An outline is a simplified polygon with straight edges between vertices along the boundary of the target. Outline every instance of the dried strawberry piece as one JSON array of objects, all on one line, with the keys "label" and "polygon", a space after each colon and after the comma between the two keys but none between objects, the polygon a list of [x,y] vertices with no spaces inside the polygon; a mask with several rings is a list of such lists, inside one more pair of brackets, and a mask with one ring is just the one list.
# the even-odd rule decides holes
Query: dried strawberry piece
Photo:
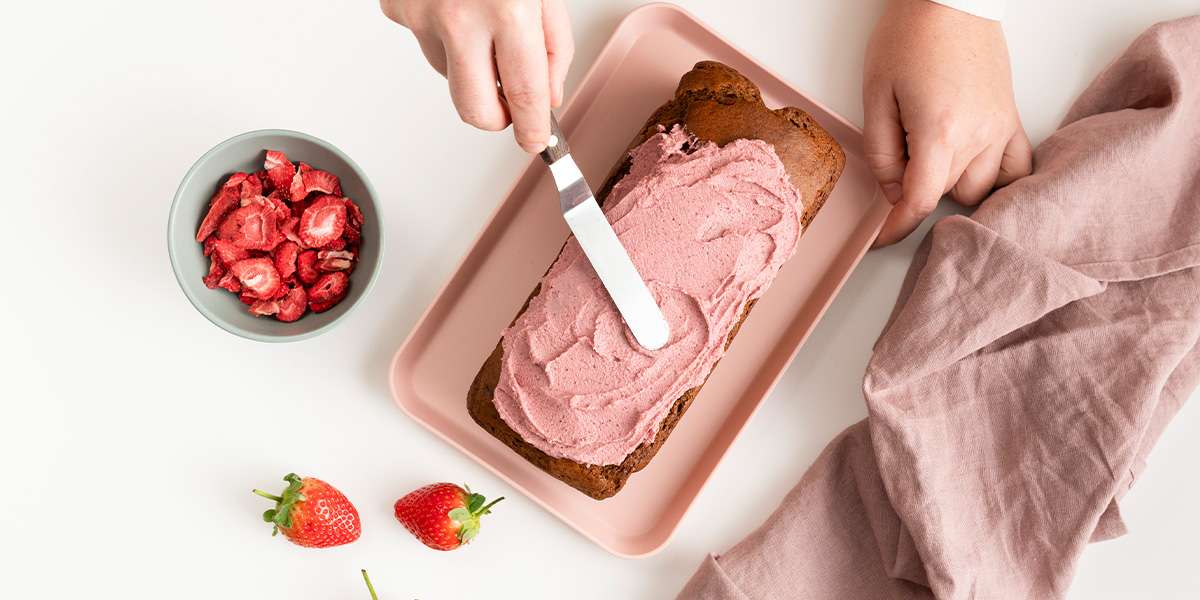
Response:
[{"label": "dried strawberry piece", "polygon": [[307,294],[304,288],[298,285],[290,286],[286,296],[282,299],[277,301],[279,305],[279,312],[275,315],[278,320],[285,322],[291,322],[297,320],[306,312],[308,303]]},{"label": "dried strawberry piece", "polygon": [[342,196],[340,182],[337,176],[329,172],[316,169],[312,169],[301,174],[302,181],[304,186],[306,195],[316,192],[338,196]]},{"label": "dried strawberry piece", "polygon": [[217,230],[225,216],[238,205],[239,199],[236,188],[222,187],[210,201],[208,212],[202,221],[196,235],[196,241],[201,242],[206,240],[213,232]]},{"label": "dried strawberry piece", "polygon": [[288,159],[286,155],[282,152],[274,150],[267,150],[264,165],[273,190],[286,192],[290,192],[291,184],[295,174],[295,167]]},{"label": "dried strawberry piece", "polygon": [[242,260],[250,256],[248,251],[235,245],[230,241],[214,238],[211,241],[211,250],[214,256],[220,259],[223,265],[230,265],[237,261]]},{"label": "dried strawberry piece", "polygon": [[248,258],[232,264],[229,269],[232,274],[237,277],[245,291],[257,299],[270,299],[278,292],[281,285],[281,280],[272,260],[268,258]]},{"label": "dried strawberry piece", "polygon": [[307,207],[301,217],[299,228],[299,234],[305,246],[310,247],[321,247],[342,236],[347,218],[345,205],[338,196],[325,195],[317,198],[312,204]]},{"label": "dried strawberry piece", "polygon": [[316,264],[318,260],[318,252],[313,250],[309,250],[299,254],[297,260],[297,269],[296,274],[303,283],[307,285],[313,284],[320,278],[321,274],[317,269]]},{"label": "dried strawberry piece", "polygon": [[275,248],[274,261],[277,270],[281,278],[286,279],[292,276],[296,271],[297,260],[299,253],[299,245],[291,241],[285,241]]},{"label": "dried strawberry piece", "polygon": [[291,210],[283,200],[276,196],[263,196],[259,195],[241,199],[240,204],[243,207],[251,205],[258,205],[271,210],[275,212],[277,222],[281,222],[285,221],[291,217]]},{"label": "dried strawberry piece", "polygon": [[279,304],[274,300],[259,300],[250,305],[250,312],[256,316],[264,316],[273,315],[279,312],[280,308]]},{"label": "dried strawberry piece", "polygon": [[347,240],[343,238],[339,238],[330,242],[321,248],[323,250],[340,251],[345,249],[347,245]]},{"label": "dried strawberry piece", "polygon": [[303,200],[307,195],[307,189],[304,182],[304,177],[305,173],[309,172],[313,169],[302,161],[293,175],[288,187],[289,189],[291,200],[295,202]]},{"label": "dried strawberry piece", "polygon": [[317,268],[322,271],[343,271],[351,268],[355,259],[354,253],[342,251],[325,250],[318,252],[318,257]]},{"label": "dried strawberry piece", "polygon": [[293,242],[299,246],[302,242],[296,230],[299,222],[299,217],[291,217],[281,223],[279,227],[280,232],[283,234],[286,240]]},{"label": "dried strawberry piece", "polygon": [[343,299],[348,291],[349,276],[342,270],[323,274],[308,290],[309,306],[315,312],[323,312],[331,308]]},{"label": "dried strawberry piece", "polygon": [[231,242],[238,248],[258,250],[271,250],[282,238],[278,231],[276,211],[267,204],[253,203],[234,210],[221,225],[217,233],[219,238]]},{"label": "dried strawberry piece", "polygon": [[225,268],[217,256],[211,257],[209,273],[203,279],[204,284],[210,289],[214,289],[218,287],[221,279],[226,273]]},{"label": "dried strawberry piece", "polygon": [[361,227],[365,221],[365,219],[361,210],[350,198],[342,198],[347,208],[348,218],[348,224],[352,225],[356,228],[361,229]]},{"label": "dried strawberry piece", "polygon": [[239,300],[247,305],[252,305],[259,301],[259,299],[250,293],[246,291],[242,291],[239,295]]},{"label": "dried strawberry piece", "polygon": [[273,193],[274,187],[268,173],[265,169],[263,170],[254,171],[253,176],[259,180],[263,194]]},{"label": "dried strawberry piece", "polygon": [[234,293],[240,293],[242,289],[241,283],[234,274],[228,271],[218,282],[216,286],[222,288]]},{"label": "dried strawberry piece", "polygon": [[249,175],[244,178],[239,186],[239,198],[243,199],[261,196],[263,191],[263,186],[261,181],[255,176]]}]

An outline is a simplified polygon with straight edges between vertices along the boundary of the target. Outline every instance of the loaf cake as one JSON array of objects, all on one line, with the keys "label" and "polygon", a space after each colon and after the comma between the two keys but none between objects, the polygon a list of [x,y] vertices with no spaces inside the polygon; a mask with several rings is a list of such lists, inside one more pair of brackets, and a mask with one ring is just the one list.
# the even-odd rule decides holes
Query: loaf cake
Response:
[{"label": "loaf cake", "polygon": [[636,344],[574,241],[570,239],[474,378],[467,399],[469,413],[480,426],[536,466],[597,500],[617,494],[631,474],[646,466],[671,433],[781,265],[795,250],[796,240],[827,199],[844,167],[844,153],[833,138],[806,113],[795,107],[767,109],[755,84],[728,66],[706,60],[683,76],[674,97],[649,117],[596,195],[672,327],[671,341],[662,349],[650,352]]}]

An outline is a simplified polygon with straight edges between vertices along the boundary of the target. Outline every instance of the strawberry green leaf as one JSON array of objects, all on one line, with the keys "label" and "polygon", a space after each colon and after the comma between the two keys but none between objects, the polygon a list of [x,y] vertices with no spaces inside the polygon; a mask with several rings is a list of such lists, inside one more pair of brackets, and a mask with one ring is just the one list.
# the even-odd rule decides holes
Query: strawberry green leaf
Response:
[{"label": "strawberry green leaf", "polygon": [[448,517],[454,522],[464,526],[475,518],[473,516],[466,508],[459,507],[451,510],[448,513]]},{"label": "strawberry green leaf", "polygon": [[276,502],[275,507],[264,512],[262,518],[267,522],[274,524],[273,535],[277,534],[279,529],[289,529],[292,525],[292,511],[304,502],[305,498],[301,491],[303,484],[303,479],[293,473],[290,473],[283,478],[289,484],[280,496],[275,496],[259,490],[252,490],[256,494]]},{"label": "strawberry green leaf", "polygon": [[480,528],[478,520],[474,520],[468,524],[463,526],[458,535],[459,541],[464,544],[468,543],[475,538],[479,531]]},{"label": "strawberry green leaf", "polygon": [[486,499],[481,494],[473,493],[467,497],[467,510],[474,515],[484,503]]}]

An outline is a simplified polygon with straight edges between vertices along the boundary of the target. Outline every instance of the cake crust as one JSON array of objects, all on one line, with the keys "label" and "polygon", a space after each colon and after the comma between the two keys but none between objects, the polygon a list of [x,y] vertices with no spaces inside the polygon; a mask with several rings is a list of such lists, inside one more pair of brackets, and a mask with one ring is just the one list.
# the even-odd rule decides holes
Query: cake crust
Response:
[{"label": "cake crust", "polygon": [[[806,228],[827,199],[844,167],[845,157],[840,145],[809,115],[795,106],[771,110],[764,105],[758,87],[732,68],[714,61],[703,61],[683,76],[673,98],[656,110],[628,146],[630,151],[659,131],[660,126],[668,129],[680,123],[699,139],[723,145],[737,139],[760,139],[772,144],[805,205],[800,219]],[[640,445],[617,465],[593,465],[551,456],[525,441],[502,420],[492,400],[500,377],[503,349],[499,341],[472,382],[467,399],[468,411],[478,425],[537,467],[597,500],[608,498],[620,491],[630,476],[646,466],[664,443],[703,387],[703,383],[686,391],[674,403],[662,421],[654,440]],[[627,151],[618,162],[596,194],[597,201],[603,204],[615,185],[629,171],[630,159]],[[729,347],[756,302],[750,299],[726,340],[725,347]],[[517,314],[523,313],[540,290],[540,285],[535,288]]]}]

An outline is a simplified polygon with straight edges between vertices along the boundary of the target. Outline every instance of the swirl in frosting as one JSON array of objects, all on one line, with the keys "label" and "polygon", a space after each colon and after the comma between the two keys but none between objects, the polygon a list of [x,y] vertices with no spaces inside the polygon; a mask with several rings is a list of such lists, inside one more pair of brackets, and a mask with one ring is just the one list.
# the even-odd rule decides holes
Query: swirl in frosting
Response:
[{"label": "swirl in frosting", "polygon": [[678,127],[654,135],[633,150],[630,172],[616,184],[603,209],[670,324],[671,336],[666,346],[654,352],[638,346],[574,238],[568,241],[524,313],[502,334],[503,360],[493,402],[504,421],[526,441],[551,456],[594,465],[620,464],[639,445],[653,440],[664,417],[682,393],[701,384],[725,351],[726,338],[739,320],[748,301],[761,295],[796,248],[801,228],[801,201],[772,145],[760,140],[739,139],[723,146],[697,140]]}]

